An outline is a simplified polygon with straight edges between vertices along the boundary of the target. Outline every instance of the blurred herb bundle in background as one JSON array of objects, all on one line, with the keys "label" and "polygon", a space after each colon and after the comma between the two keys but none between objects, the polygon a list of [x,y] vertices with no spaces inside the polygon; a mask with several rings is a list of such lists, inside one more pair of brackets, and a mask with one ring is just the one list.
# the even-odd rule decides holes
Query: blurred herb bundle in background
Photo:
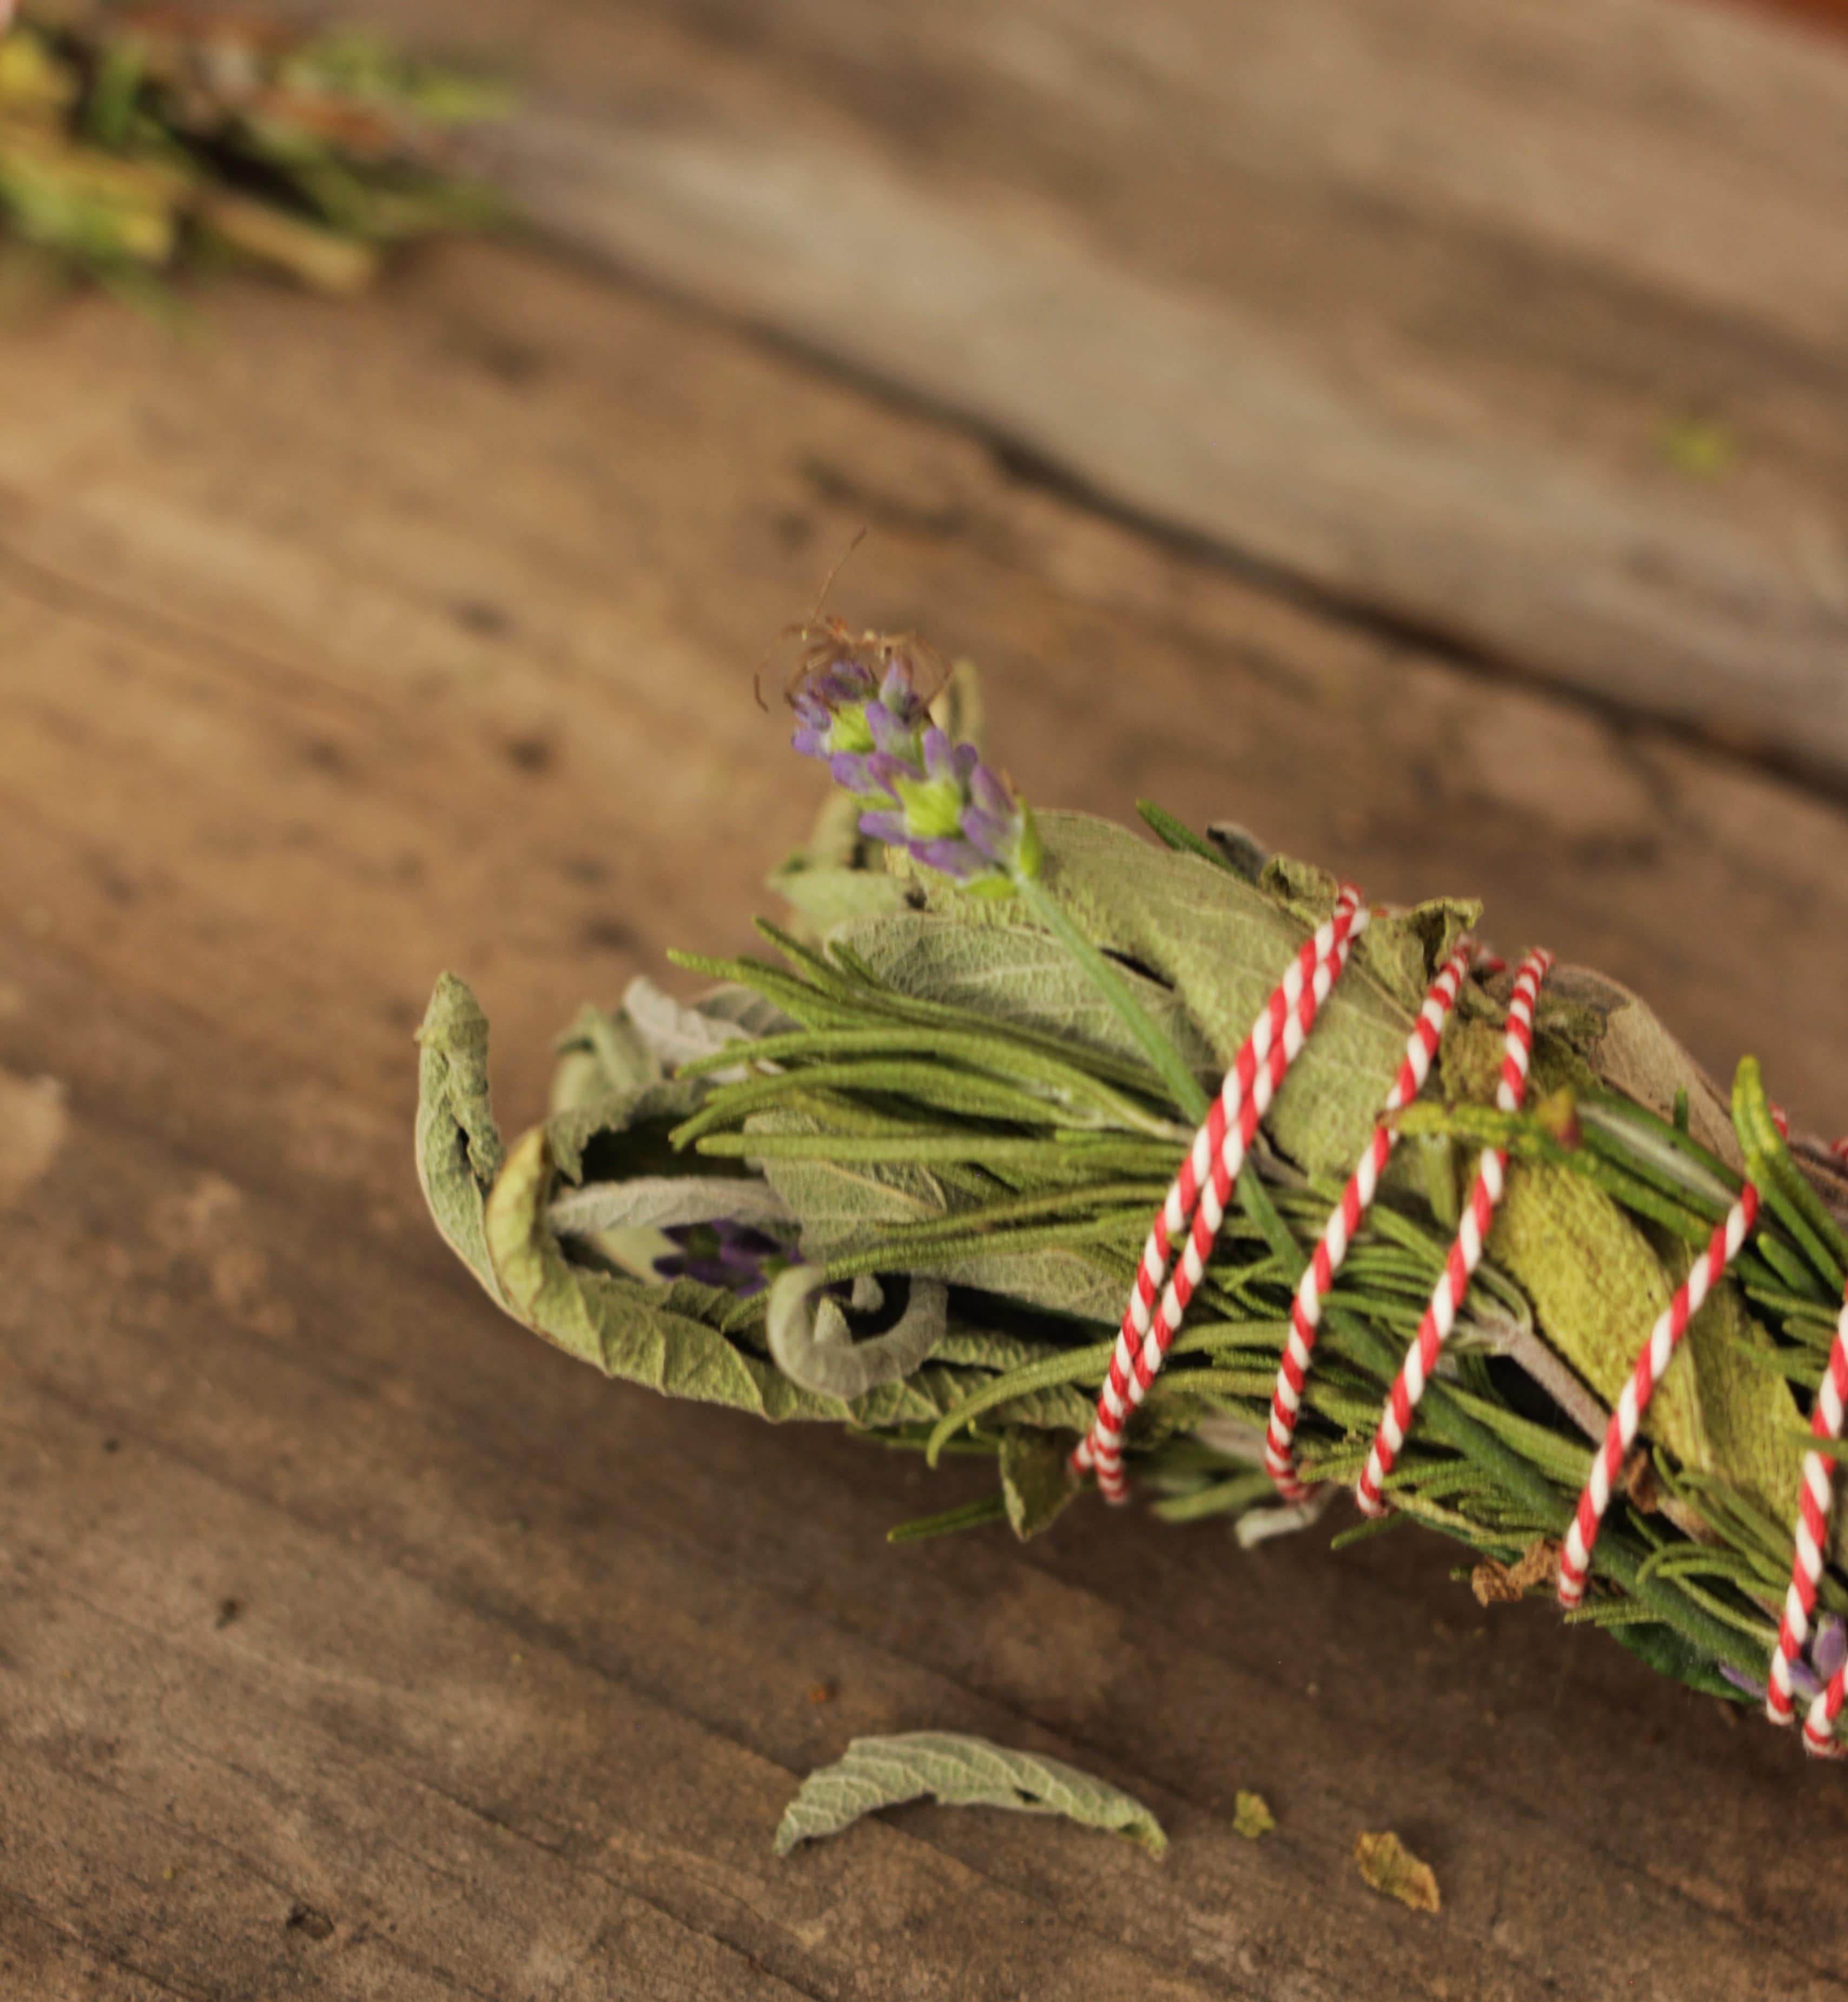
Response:
[{"label": "blurred herb bundle in background", "polygon": [[385,247],[441,230],[482,226],[502,214],[493,194],[455,171],[458,129],[506,114],[511,99],[499,84],[405,59],[372,33],[350,29],[303,35],[275,23],[210,11],[78,0],[26,0],[0,42],[0,233],[10,291],[83,274],[141,300],[159,296],[155,275],[197,261],[246,263],[279,270],[322,291],[354,293],[372,279]]}]

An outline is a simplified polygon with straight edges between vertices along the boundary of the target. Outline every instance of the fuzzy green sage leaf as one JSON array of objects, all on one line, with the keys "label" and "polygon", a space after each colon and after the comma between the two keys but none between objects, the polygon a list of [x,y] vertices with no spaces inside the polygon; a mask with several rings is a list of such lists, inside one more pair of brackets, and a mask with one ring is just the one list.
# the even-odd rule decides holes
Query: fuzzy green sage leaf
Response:
[{"label": "fuzzy green sage leaf", "polygon": [[854,1739],[841,1761],[809,1774],[783,1815],[772,1847],[779,1857],[806,1841],[833,1835],[869,1813],[926,1797],[945,1805],[994,1807],[1021,1812],[1058,1814],[1088,1827],[1120,1833],[1159,1857],[1166,1848],[1166,1836],[1152,1813],[1131,1795],[1056,1759],[1002,1748],[976,1736],[952,1733],[919,1732]]}]

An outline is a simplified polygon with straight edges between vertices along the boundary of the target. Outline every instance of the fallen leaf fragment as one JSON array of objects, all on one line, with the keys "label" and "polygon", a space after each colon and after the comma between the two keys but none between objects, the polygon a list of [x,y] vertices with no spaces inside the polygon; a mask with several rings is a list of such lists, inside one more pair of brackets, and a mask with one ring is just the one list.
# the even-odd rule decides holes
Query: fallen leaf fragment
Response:
[{"label": "fallen leaf fragment", "polygon": [[1355,1854],[1363,1881],[1376,1892],[1396,1899],[1412,1910],[1435,1913],[1442,1909],[1438,1882],[1431,1868],[1406,1848],[1396,1833],[1386,1832],[1379,1833],[1362,1833],[1357,1837]]},{"label": "fallen leaf fragment", "polygon": [[999,1747],[979,1738],[959,1734],[922,1732],[853,1740],[842,1760],[809,1774],[785,1812],[773,1843],[776,1854],[784,1855],[800,1843],[836,1833],[867,1813],[929,1795],[945,1805],[985,1805],[1030,1812],[1059,1814],[1084,1825],[1120,1833],[1159,1856],[1167,1840],[1152,1813],[1133,1797],[1059,1760]]},{"label": "fallen leaf fragment", "polygon": [[1236,1795],[1233,1828],[1240,1836],[1254,1843],[1276,1826],[1275,1819],[1264,1797],[1257,1793],[1240,1790]]},{"label": "fallen leaf fragment", "polygon": [[1550,1578],[1557,1569],[1560,1547],[1555,1540],[1538,1538],[1512,1566],[1489,1557],[1475,1565],[1470,1575],[1471,1589],[1480,1606],[1517,1602],[1531,1589]]}]

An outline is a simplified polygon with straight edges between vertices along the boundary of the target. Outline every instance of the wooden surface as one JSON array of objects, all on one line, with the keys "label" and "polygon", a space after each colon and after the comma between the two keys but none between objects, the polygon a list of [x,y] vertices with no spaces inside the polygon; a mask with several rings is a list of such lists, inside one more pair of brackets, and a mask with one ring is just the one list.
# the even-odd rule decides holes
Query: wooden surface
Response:
[{"label": "wooden surface", "polygon": [[567,242],[943,411],[1130,516],[1205,544],[1312,598],[1731,741],[1750,741],[1839,784],[1848,769],[1848,44],[1804,26],[1690,0],[1174,0],[1128,9],[1091,0],[954,0],[911,9],[871,0],[388,1],[413,31],[500,53],[532,78],[532,107],[497,144],[500,169],[544,227]]},{"label": "wooden surface", "polygon": [[[1532,1607],[1479,1611],[1439,1549],[1396,1537],[1333,1557],[1316,1535],[1241,1555],[1222,1533],[1087,1508],[1026,1549],[993,1534],[894,1551],[886,1526],[975,1491],[984,1477],[610,1387],[499,1317],[427,1227],[408,1157],[416,1020],[440,967],[465,972],[490,1009],[504,1122],[538,1114],[554,1030],[675,943],[741,947],[762,872],[806,825],[816,790],[750,699],[751,669],[861,523],[875,530],[836,591],[856,620],[923,627],[989,670],[994,742],[1032,797],[1124,815],[1142,792],[1196,819],[1228,813],[1391,895],[1479,891],[1503,945],[1539,939],[1642,987],[1717,1070],[1752,1046],[1805,1124],[1848,1129],[1839,997],[1848,979],[1844,807],[1669,730],[1496,678],[1087,507],[967,434],[689,306],[514,247],[459,246],[422,256],[375,299],[345,309],[232,284],[204,294],[205,337],[178,346],[96,298],[0,347],[0,1996],[29,1997],[1064,1997],[1825,1998],[1848,1993],[1843,1778]],[[1062,1826],[918,1807],[777,1864],[769,1838],[797,1776],[863,1731],[964,1728],[1076,1760],[1147,1798],[1174,1838],[1165,1864]],[[1349,1861],[1359,1830],[1393,1827],[1437,1868],[1446,1909],[1431,1920],[1374,1899]],[[1256,1847],[1230,1830],[1235,1790],[1257,1787],[1281,1825]],[[1817,465],[1846,450],[1839,408],[1804,444]]]}]

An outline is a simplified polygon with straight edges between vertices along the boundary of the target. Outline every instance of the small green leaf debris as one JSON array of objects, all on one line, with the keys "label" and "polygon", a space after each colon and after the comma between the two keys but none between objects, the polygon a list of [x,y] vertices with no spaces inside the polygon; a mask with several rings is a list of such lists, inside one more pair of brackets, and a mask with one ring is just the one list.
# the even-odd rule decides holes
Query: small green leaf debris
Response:
[{"label": "small green leaf debris", "polygon": [[1264,1797],[1257,1792],[1240,1790],[1236,1795],[1233,1826],[1236,1833],[1248,1840],[1256,1842],[1276,1826],[1275,1819]]},{"label": "small green leaf debris", "polygon": [[1396,1899],[1411,1910],[1436,1913],[1442,1909],[1438,1882],[1430,1867],[1408,1850],[1395,1833],[1362,1833],[1356,1839],[1355,1856],[1363,1881],[1379,1894]]},{"label": "small green leaf debris", "polygon": [[1119,1833],[1159,1857],[1166,1848],[1166,1836],[1150,1811],[1128,1794],[1055,1759],[1002,1748],[976,1736],[954,1733],[919,1732],[853,1740],[841,1761],[810,1774],[786,1810],[774,1840],[774,1854],[783,1856],[802,1843],[836,1833],[868,1813],[928,1796],[941,1805],[992,1806],[1021,1812],[1060,1814],[1086,1826]]},{"label": "small green leaf debris", "polygon": [[1721,477],[1732,467],[1737,455],[1735,443],[1728,428],[1718,421],[1680,413],[1662,421],[1657,434],[1658,449],[1665,462],[1675,470],[1690,477],[1710,480]]}]

